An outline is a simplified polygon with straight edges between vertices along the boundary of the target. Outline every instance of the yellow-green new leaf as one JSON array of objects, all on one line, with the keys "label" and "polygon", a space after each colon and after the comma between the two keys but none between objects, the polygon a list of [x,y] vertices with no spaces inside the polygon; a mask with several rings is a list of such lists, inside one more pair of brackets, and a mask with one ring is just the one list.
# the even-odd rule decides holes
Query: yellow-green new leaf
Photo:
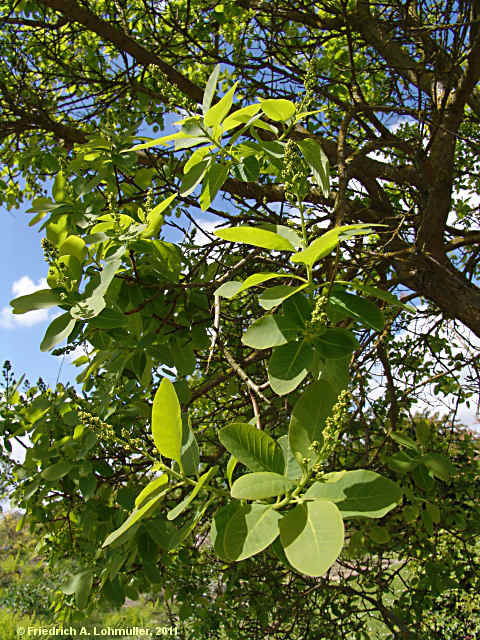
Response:
[{"label": "yellow-green new leaf", "polygon": [[307,248],[291,257],[292,263],[301,263],[312,266],[320,259],[329,254],[337,245],[341,239],[342,234],[348,236],[357,235],[362,235],[369,234],[374,232],[372,227],[380,225],[362,224],[356,224],[352,225],[345,225],[332,229],[313,241]]},{"label": "yellow-green new leaf", "polygon": [[204,123],[206,127],[214,127],[222,122],[223,120],[228,114],[232,106],[234,93],[238,83],[238,81],[216,104],[209,108],[204,117]]},{"label": "yellow-green new leaf", "polygon": [[295,250],[291,243],[284,237],[276,233],[257,227],[252,227],[245,225],[235,227],[231,227],[215,231],[215,235],[225,240],[247,244],[273,250],[280,250],[293,251]]},{"label": "yellow-green new leaf", "polygon": [[182,422],[180,405],[173,384],[165,377],[161,383],[155,395],[152,411],[152,433],[155,445],[160,454],[176,461],[180,464],[181,457],[182,435]]},{"label": "yellow-green new leaf", "polygon": [[168,483],[169,479],[167,474],[162,474],[162,475],[154,479],[145,487],[142,490],[137,496],[135,500],[135,508],[138,509],[142,507],[146,502],[146,501],[151,499],[155,496],[157,496],[160,491],[164,491],[165,487]]},{"label": "yellow-green new leaf", "polygon": [[162,498],[165,492],[162,492],[144,503],[142,507],[134,510],[123,524],[106,538],[102,546],[104,548],[110,545],[124,534],[135,525],[144,517],[155,509]]},{"label": "yellow-green new leaf", "polygon": [[173,201],[177,195],[176,193],[169,196],[163,201],[155,207],[148,213],[147,220],[147,228],[142,234],[143,237],[148,238],[157,235],[163,223],[164,218],[162,214],[169,206]]},{"label": "yellow-green new leaf", "polygon": [[295,105],[291,101],[284,99],[267,99],[261,101],[260,106],[266,116],[275,121],[285,122],[291,118],[295,113]]},{"label": "yellow-green new leaf", "polygon": [[168,520],[173,520],[186,510],[190,504],[198,494],[204,485],[206,485],[211,478],[215,475],[218,470],[218,465],[211,468],[201,476],[192,491],[178,504],[172,509],[168,512],[167,517]]}]

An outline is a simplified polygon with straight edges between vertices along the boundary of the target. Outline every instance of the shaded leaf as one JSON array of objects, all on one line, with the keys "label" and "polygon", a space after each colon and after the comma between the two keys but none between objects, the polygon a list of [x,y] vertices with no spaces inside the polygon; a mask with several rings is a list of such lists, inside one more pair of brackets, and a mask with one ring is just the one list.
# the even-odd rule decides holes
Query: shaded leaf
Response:
[{"label": "shaded leaf", "polygon": [[282,396],[287,394],[294,390],[303,380],[307,375],[313,359],[313,351],[311,346],[303,340],[298,342],[292,342],[274,349],[268,365],[268,376],[271,387],[276,394]]},{"label": "shaded leaf", "polygon": [[224,552],[230,561],[240,561],[257,554],[270,545],[277,537],[279,533],[279,528],[278,524],[281,517],[279,513],[267,505],[249,504],[240,506],[233,511],[225,524],[225,528],[222,534]]},{"label": "shaded leaf", "polygon": [[260,318],[253,323],[242,336],[242,343],[252,348],[259,349],[264,349],[276,346],[280,346],[294,339],[298,334],[298,329],[290,324],[284,317],[275,315],[268,314]]},{"label": "shaded leaf", "polygon": [[48,308],[60,304],[60,299],[57,293],[50,289],[43,289],[27,295],[21,296],[12,300],[10,304],[13,308],[13,314],[22,314],[30,311]]},{"label": "shaded leaf", "polygon": [[310,458],[315,462],[316,456],[310,447],[315,440],[321,445],[323,441],[322,433],[326,419],[330,414],[338,396],[337,392],[328,382],[321,380],[311,384],[300,397],[294,406],[289,426],[288,438],[291,449],[297,459]]},{"label": "shaded leaf", "polygon": [[357,517],[380,518],[397,506],[402,496],[402,490],[395,482],[374,472],[366,470],[356,470],[352,471],[344,471],[327,474],[323,478],[326,482],[315,482],[304,495],[304,499],[325,499],[336,503],[344,519]]},{"label": "shaded leaf", "polygon": [[71,333],[75,325],[75,319],[71,318],[70,314],[67,312],[55,318],[50,324],[47,329],[43,339],[40,345],[40,351],[48,351],[68,337]]}]

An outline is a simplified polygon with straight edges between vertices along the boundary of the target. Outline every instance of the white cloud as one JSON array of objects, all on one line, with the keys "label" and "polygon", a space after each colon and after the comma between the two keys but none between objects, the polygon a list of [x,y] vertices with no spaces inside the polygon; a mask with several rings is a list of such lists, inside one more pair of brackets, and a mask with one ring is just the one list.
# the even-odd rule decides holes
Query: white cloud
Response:
[{"label": "white cloud", "polygon": [[208,220],[200,218],[196,221],[201,230],[197,228],[197,233],[195,237],[195,245],[201,246],[211,242],[211,238],[207,234],[211,236],[217,227],[219,220]]},{"label": "white cloud", "polygon": [[[4,306],[0,311],[0,328],[11,329],[18,327],[30,327],[37,324],[46,322],[49,318],[49,313],[48,309],[42,309],[29,312],[25,314],[14,315],[10,306]],[[36,285],[29,276],[24,275],[13,283],[11,289],[14,298],[30,294],[40,289],[49,288],[45,278],[41,278]]]}]

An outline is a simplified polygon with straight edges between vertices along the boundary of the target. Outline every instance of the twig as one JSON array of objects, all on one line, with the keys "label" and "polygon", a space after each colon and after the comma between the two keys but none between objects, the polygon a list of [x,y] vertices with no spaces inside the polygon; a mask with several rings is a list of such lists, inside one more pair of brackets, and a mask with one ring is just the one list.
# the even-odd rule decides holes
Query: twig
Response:
[{"label": "twig", "polygon": [[260,389],[249,377],[239,364],[235,361],[233,357],[226,347],[223,348],[226,359],[233,369],[242,380],[244,380],[250,389],[257,394],[257,396],[263,400],[267,405],[271,404],[269,400],[264,396]]}]

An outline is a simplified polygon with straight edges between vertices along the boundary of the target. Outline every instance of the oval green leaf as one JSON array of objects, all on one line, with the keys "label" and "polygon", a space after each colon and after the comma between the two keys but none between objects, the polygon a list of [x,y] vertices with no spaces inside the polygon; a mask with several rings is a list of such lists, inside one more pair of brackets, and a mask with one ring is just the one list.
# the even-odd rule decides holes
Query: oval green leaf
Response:
[{"label": "oval green leaf", "polygon": [[232,497],[239,499],[258,500],[283,495],[295,486],[294,482],[283,475],[271,472],[260,472],[247,474],[235,480],[231,488],[231,493]]},{"label": "oval green leaf", "polygon": [[300,572],[313,577],[323,575],[334,563],[338,557],[342,548],[344,539],[344,528],[341,515],[336,505],[328,501],[318,500],[299,505],[287,513],[279,522],[280,539],[287,558],[291,565]]},{"label": "oval green leaf", "polygon": [[268,314],[255,321],[247,330],[242,337],[242,343],[245,345],[255,349],[264,349],[283,345],[296,338],[299,333],[297,327],[291,325],[285,317]]},{"label": "oval green leaf", "polygon": [[289,426],[289,441],[291,449],[297,459],[310,458],[315,461],[316,457],[310,447],[314,441],[323,442],[322,431],[324,427],[326,418],[330,415],[338,395],[335,389],[326,381],[320,381],[312,383],[301,396],[294,407]]},{"label": "oval green leaf", "polygon": [[397,483],[372,471],[364,470],[356,470],[332,473],[324,476],[324,482],[315,482],[304,495],[304,499],[325,499],[336,503],[344,519],[357,517],[380,518],[396,507],[402,496],[402,491]]},{"label": "oval green leaf", "polygon": [[265,549],[279,536],[279,523],[281,516],[278,512],[267,505],[254,504],[242,505],[235,509],[226,523],[223,533],[223,548],[229,560],[240,561],[253,556]]},{"label": "oval green leaf", "polygon": [[180,465],[181,456],[182,438],[182,426],[181,409],[173,384],[165,377],[161,383],[155,395],[152,410],[152,433],[155,445],[160,454],[177,461]]},{"label": "oval green leaf", "polygon": [[261,101],[260,106],[265,115],[272,120],[277,121],[284,122],[291,118],[295,113],[295,104],[288,100],[284,99],[267,99]]},{"label": "oval green leaf", "polygon": [[233,423],[219,430],[219,438],[224,447],[240,462],[253,471],[271,471],[282,474],[284,470],[284,463],[282,451],[277,443],[266,433],[247,423]]},{"label": "oval green leaf", "polygon": [[303,341],[299,342],[289,342],[288,344],[275,348],[268,364],[268,376],[271,387],[276,394],[282,396],[287,394],[294,390],[303,380],[307,375],[313,359],[313,349],[308,343]]}]

